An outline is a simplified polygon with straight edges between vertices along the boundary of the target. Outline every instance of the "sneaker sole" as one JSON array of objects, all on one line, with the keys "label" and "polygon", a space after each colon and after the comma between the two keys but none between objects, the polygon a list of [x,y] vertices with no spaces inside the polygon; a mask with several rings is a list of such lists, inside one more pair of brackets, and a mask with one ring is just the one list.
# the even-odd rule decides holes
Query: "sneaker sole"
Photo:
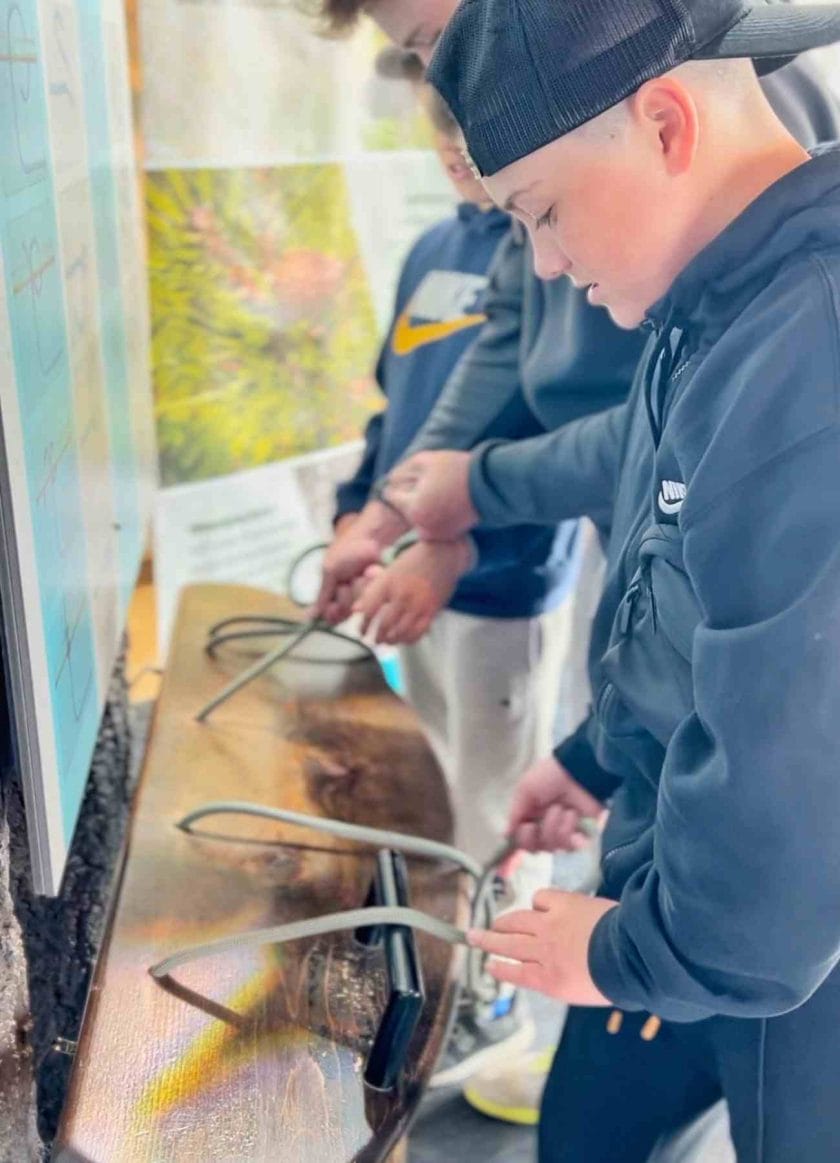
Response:
[{"label": "sneaker sole", "polygon": [[[479,1087],[466,1085],[462,1092],[465,1101],[475,1110],[493,1120],[523,1126],[535,1126],[539,1123],[540,1107],[516,1106],[493,1101],[482,1095]],[[536,1061],[537,1068],[547,1074],[554,1056],[553,1048],[539,1055]]]},{"label": "sneaker sole", "polygon": [[539,1110],[534,1108],[506,1106],[502,1104],[496,1104],[483,1098],[468,1087],[463,1090],[463,1096],[466,1102],[474,1109],[483,1115],[493,1120],[523,1126],[536,1126],[539,1121]]},{"label": "sneaker sole", "polygon": [[498,1061],[505,1061],[511,1053],[528,1050],[532,1044],[536,1033],[534,1021],[530,1018],[523,1022],[519,1030],[512,1036],[471,1056],[463,1062],[446,1070],[435,1073],[428,1084],[428,1089],[435,1089],[453,1085],[462,1085],[475,1074],[491,1067]]}]

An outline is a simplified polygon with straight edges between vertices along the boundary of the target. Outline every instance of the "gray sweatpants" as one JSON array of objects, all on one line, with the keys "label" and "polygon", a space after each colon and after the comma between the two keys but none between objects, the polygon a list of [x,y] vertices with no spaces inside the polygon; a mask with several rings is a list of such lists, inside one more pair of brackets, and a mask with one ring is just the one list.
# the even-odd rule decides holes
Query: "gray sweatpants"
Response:
[{"label": "gray sweatpants", "polygon": [[[486,619],[444,609],[419,643],[399,649],[406,697],[419,716],[431,746],[446,777],[454,815],[456,845],[481,862],[489,859],[502,844],[513,794],[519,778],[534,761],[550,749],[561,652],[543,649],[546,638],[560,631],[555,614],[529,619]],[[524,856],[514,876],[515,905],[529,908],[533,893],[551,881],[551,855],[540,854]]]}]

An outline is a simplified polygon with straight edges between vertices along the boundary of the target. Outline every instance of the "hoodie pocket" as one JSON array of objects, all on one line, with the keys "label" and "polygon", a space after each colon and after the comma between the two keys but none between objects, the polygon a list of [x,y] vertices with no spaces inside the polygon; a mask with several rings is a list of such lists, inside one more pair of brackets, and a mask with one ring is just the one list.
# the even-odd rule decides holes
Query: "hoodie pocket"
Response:
[{"label": "hoodie pocket", "polygon": [[[625,739],[635,731],[642,735],[649,733],[664,747],[681,719],[690,712],[694,703],[691,663],[694,632],[699,620],[699,609],[683,564],[681,532],[677,526],[652,525],[643,534],[638,551],[638,567],[616,612],[610,647],[604,659],[604,675],[613,691],[603,691],[597,714],[606,733],[615,739]],[[649,777],[658,778],[658,773],[650,772]]]},{"label": "hoodie pocket", "polygon": [[657,524],[650,527],[643,536],[639,548],[639,571],[646,583],[654,633],[662,633],[672,648],[690,665],[692,657],[694,632],[700,620],[700,612],[694,592],[684,566],[682,533],[678,526]]}]

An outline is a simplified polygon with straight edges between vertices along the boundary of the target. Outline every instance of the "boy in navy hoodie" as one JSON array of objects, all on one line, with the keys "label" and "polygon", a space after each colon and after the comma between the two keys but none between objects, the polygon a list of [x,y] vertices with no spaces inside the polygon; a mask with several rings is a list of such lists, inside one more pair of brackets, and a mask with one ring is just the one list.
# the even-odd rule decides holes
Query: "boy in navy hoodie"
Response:
[{"label": "boy in navy hoodie", "polygon": [[[547,673],[549,655],[541,663],[544,617],[558,605],[569,579],[568,559],[574,548],[576,523],[565,522],[558,529],[530,525],[474,533],[474,542],[421,543],[403,552],[388,572],[387,584],[408,614],[385,640],[399,641],[406,696],[417,712],[448,781],[455,820],[455,844],[483,862],[497,849],[517,776],[550,743],[557,675]],[[455,144],[456,126],[432,89],[424,97],[434,124],[438,154],[461,199],[454,216],[423,233],[407,257],[399,281],[393,322],[377,365],[377,378],[388,405],[367,424],[364,453],[355,475],[337,489],[336,538],[350,530],[376,485],[401,458],[429,415],[452,371],[486,320],[482,308],[491,262],[510,229],[510,216],[491,206]],[[512,1013],[481,1023],[486,1062],[502,1051],[508,1053],[529,1043],[534,1029],[530,1021]],[[516,901],[526,905],[534,890],[550,882],[551,861],[543,854],[525,857],[511,877]],[[487,434],[522,438],[542,430],[523,401],[518,400],[501,414]],[[463,1080],[455,1061],[435,1075],[436,1086]],[[481,567],[461,574],[476,549]],[[471,1071],[482,1064],[472,1057],[462,1068]],[[375,590],[374,569],[366,577]]]}]

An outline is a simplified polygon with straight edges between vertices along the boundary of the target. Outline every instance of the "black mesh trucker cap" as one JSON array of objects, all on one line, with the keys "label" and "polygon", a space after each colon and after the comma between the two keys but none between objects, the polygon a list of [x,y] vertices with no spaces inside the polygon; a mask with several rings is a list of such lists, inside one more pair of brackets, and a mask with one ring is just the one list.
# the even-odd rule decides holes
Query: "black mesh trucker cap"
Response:
[{"label": "black mesh trucker cap", "polygon": [[428,71],[427,80],[440,92],[462,129],[471,158],[481,174],[491,174],[588,121],[633,93],[642,83],[692,59],[753,58],[759,72],[769,72],[804,51],[840,40],[840,4],[800,6],[777,2],[734,0],[463,0],[443,34]]}]

